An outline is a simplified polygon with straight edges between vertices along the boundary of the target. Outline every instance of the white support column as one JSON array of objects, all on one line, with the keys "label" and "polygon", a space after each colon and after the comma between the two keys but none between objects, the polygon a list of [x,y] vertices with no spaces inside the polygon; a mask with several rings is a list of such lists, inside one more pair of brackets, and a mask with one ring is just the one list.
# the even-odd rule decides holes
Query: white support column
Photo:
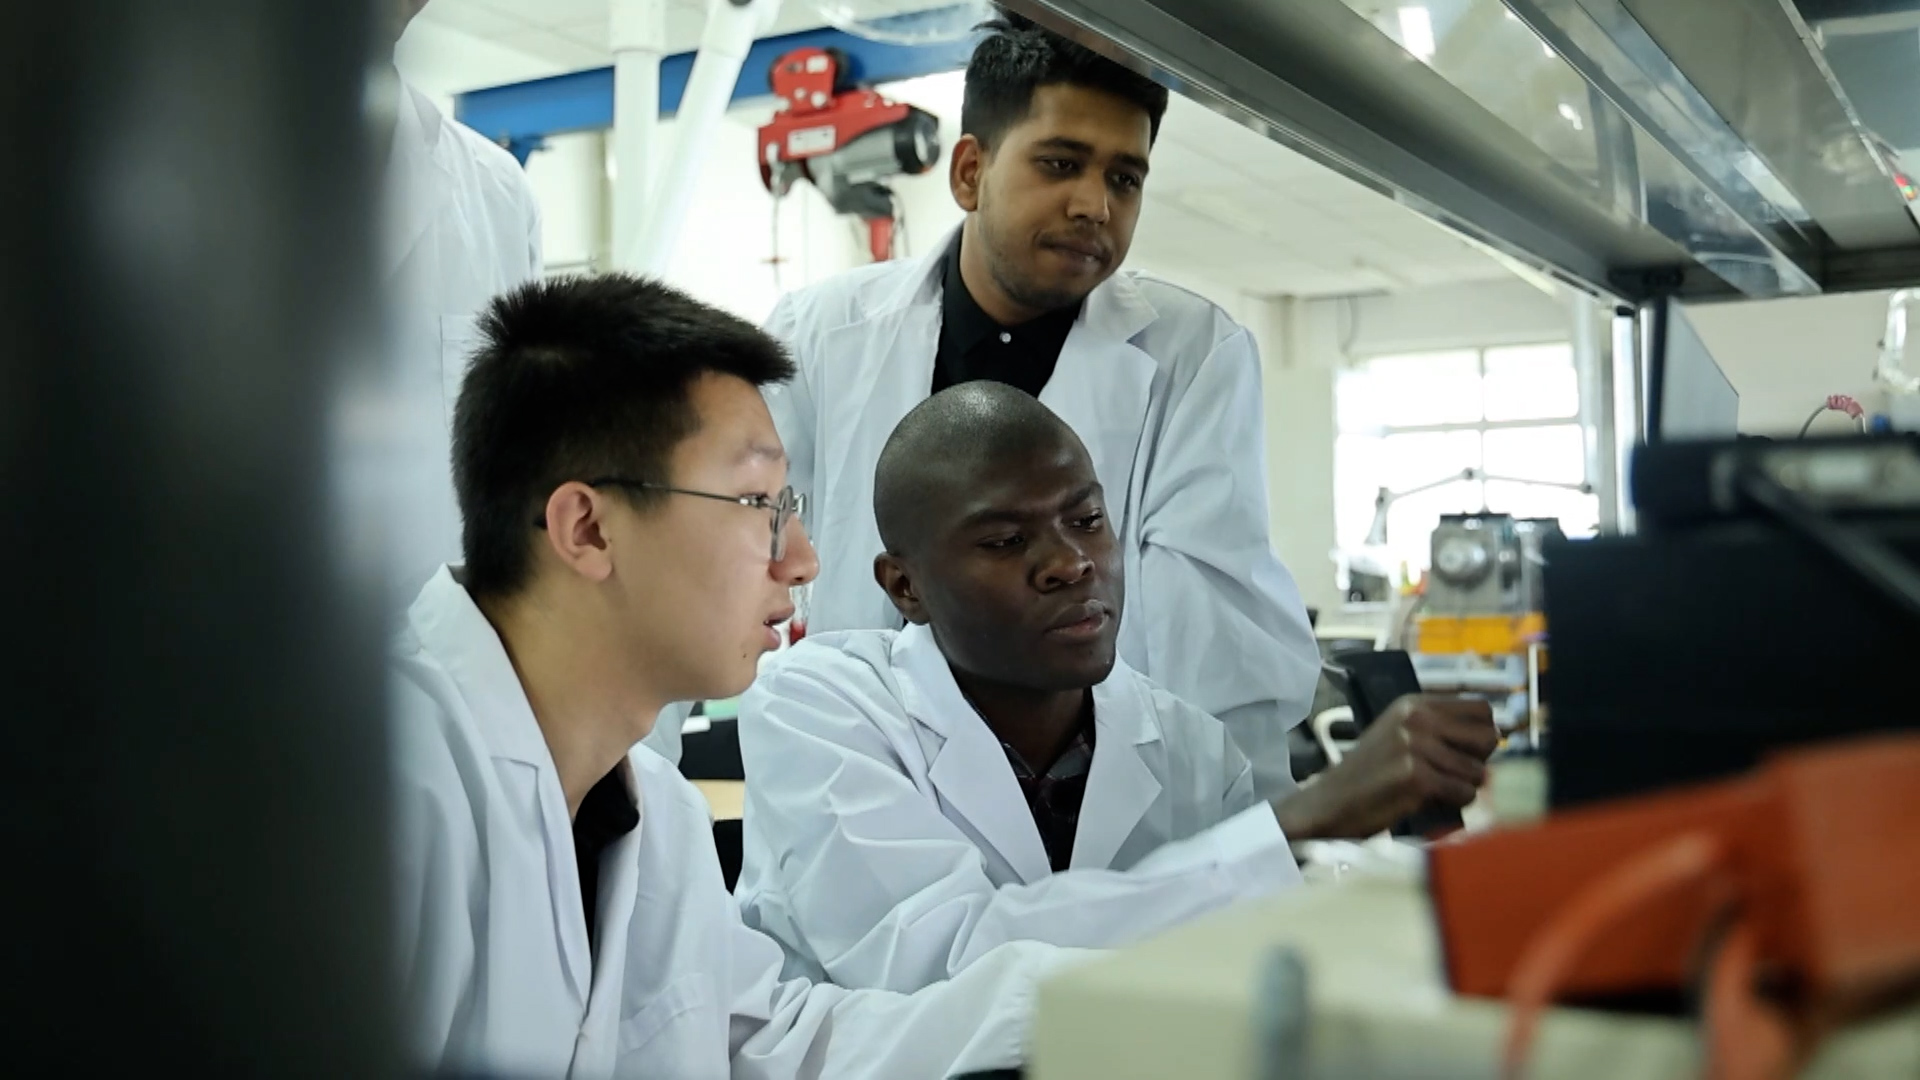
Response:
[{"label": "white support column", "polygon": [[615,175],[612,187],[612,264],[617,270],[640,271],[638,248],[665,151],[664,128],[660,121],[660,63],[666,53],[666,0],[613,0],[610,15],[615,67],[614,148]]},{"label": "white support column", "polygon": [[[635,250],[635,270],[662,275],[670,266],[710,145],[718,132],[752,42],[771,27],[782,0],[710,0],[706,26],[682,102],[676,115],[674,154],[665,168],[656,172],[654,189]],[[628,240],[623,233],[616,238],[616,248]]]}]

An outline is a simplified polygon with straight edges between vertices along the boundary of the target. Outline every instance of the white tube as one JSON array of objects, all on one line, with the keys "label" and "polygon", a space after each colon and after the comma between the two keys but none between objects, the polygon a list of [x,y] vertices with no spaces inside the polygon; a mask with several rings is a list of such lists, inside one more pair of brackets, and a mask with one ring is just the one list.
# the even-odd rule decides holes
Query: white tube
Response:
[{"label": "white tube", "polygon": [[635,270],[660,276],[668,271],[711,143],[721,127],[744,61],[755,38],[769,28],[779,9],[780,0],[710,0],[707,22],[683,100],[676,115],[676,139],[670,166],[658,173],[635,253]]},{"label": "white tube", "polygon": [[654,191],[658,163],[664,156],[664,130],[660,120],[660,64],[666,49],[666,0],[615,0],[610,11],[612,43],[615,63],[614,151],[615,173],[612,192],[612,260],[614,268],[630,272],[640,269],[637,247]]}]

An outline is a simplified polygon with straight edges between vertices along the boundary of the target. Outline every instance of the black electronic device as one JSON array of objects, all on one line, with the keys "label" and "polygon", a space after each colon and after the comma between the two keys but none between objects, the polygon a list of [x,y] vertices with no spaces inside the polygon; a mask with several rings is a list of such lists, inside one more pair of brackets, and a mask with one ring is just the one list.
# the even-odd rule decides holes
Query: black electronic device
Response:
[{"label": "black electronic device", "polygon": [[[1331,665],[1341,673],[1343,686],[1357,731],[1362,734],[1395,702],[1403,697],[1421,693],[1422,688],[1408,652],[1399,650],[1341,652],[1332,659]],[[1431,836],[1461,828],[1464,822],[1458,809],[1434,806],[1424,807],[1392,828],[1394,835]]]},{"label": "black electronic device", "polygon": [[1777,747],[1920,725],[1909,671],[1920,650],[1920,438],[1889,437],[1648,445],[1636,453],[1633,484],[1642,534],[1556,544],[1547,553],[1546,614],[1552,637],[1550,800],[1558,808],[1727,776],[1749,768]]}]

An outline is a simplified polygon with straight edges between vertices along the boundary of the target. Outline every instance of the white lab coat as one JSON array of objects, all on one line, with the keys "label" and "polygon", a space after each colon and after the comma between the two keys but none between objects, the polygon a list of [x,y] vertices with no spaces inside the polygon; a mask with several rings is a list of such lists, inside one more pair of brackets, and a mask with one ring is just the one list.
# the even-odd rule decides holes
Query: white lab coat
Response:
[{"label": "white lab coat", "polygon": [[[1217,306],[1190,292],[1146,276],[1122,271],[1090,294],[1040,399],[1080,434],[1107,493],[1110,519],[1123,540],[1127,594],[1119,651],[1127,663],[1224,723],[1254,764],[1256,790],[1277,797],[1293,787],[1287,734],[1309,711],[1320,668],[1319,654],[1297,586],[1270,546],[1259,360],[1251,335]],[[882,549],[872,508],[874,472],[881,448],[899,421],[930,394],[942,314],[942,243],[929,256],[859,269],[782,298],[766,327],[791,347],[800,371],[795,381],[768,391],[767,400],[792,463],[791,484],[811,497],[807,523],[822,565],[812,596],[810,632],[897,628],[901,620],[873,578],[872,561]]]},{"label": "white lab coat", "polygon": [[460,560],[460,518],[451,479],[451,418],[461,381],[478,339],[476,319],[494,297],[542,275],[541,222],[534,194],[523,169],[508,152],[443,114],[426,95],[402,82],[386,178],[386,209],[381,255],[393,355],[397,363],[394,474],[379,479],[394,486],[389,591],[397,615],[441,564]]},{"label": "white lab coat", "polygon": [[1177,700],[1121,663],[1094,691],[1095,747],[1068,869],[1055,874],[1002,744],[964,698],[929,630],[912,625],[904,631],[856,631],[813,636],[772,663],[743,701],[741,741],[746,768],[745,865],[736,892],[748,921],[783,942],[792,958],[788,970],[846,985],[913,990],[968,970],[1003,942],[1025,940],[1084,947],[1119,946],[1239,899],[1273,893],[1301,879],[1271,807],[1255,796],[1248,763],[1217,720]]},{"label": "white lab coat", "polygon": [[425,1067],[499,1076],[705,1078],[819,1077],[930,1078],[1013,1065],[1020,1060],[1036,979],[1068,954],[1032,945],[1000,951],[962,979],[910,997],[781,980],[782,952],[772,940],[745,927],[721,879],[706,806],[698,792],[652,751],[636,747],[625,765],[642,823],[603,854],[595,957],[589,950],[569,815],[551,757],[501,640],[451,572],[443,569],[418,596],[394,651],[400,946],[413,1049]]}]

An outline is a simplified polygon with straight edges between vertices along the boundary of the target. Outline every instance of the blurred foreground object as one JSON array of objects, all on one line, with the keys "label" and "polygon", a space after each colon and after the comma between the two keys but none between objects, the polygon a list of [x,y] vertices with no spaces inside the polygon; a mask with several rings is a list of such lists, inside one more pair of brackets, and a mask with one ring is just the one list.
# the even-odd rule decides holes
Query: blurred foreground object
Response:
[{"label": "blurred foreground object", "polygon": [[185,6],[85,0],[12,8],[0,46],[0,110],[13,130],[35,132],[11,165],[15,197],[0,237],[0,487],[9,499],[0,603],[10,628],[0,664],[10,774],[0,808],[14,933],[6,935],[0,994],[15,1075],[391,1076],[397,1048],[389,995],[385,747],[376,494],[356,481],[377,475],[385,378],[370,319],[372,159],[364,106],[376,31],[372,4],[219,0]]}]

